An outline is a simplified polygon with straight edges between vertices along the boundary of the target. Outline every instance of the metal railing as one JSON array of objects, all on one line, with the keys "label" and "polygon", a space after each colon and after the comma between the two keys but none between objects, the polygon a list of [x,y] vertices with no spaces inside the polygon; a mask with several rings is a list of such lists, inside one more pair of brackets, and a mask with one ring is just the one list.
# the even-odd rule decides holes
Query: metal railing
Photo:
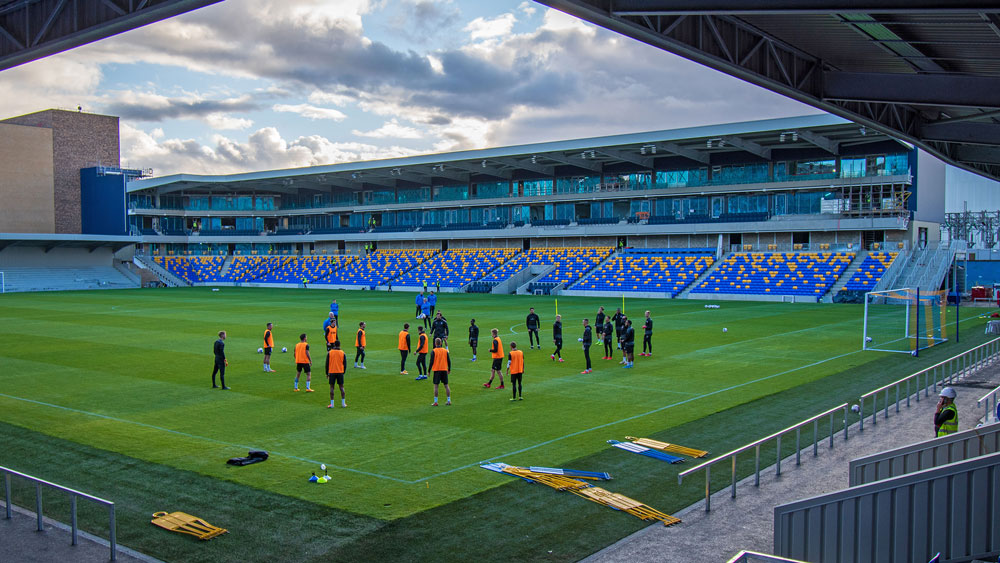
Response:
[{"label": "metal railing", "polygon": [[762,553],[745,550],[741,551],[726,563],[756,563],[760,562],[765,563],[806,563],[796,559],[790,559]]},{"label": "metal railing", "polygon": [[[930,387],[936,392],[939,384],[944,385],[994,362],[1000,351],[1000,337],[940,362],[894,382],[862,395],[859,401],[859,431],[863,431],[866,401],[870,396],[872,405],[871,423],[875,425],[878,412],[878,398],[880,393],[884,393],[884,405],[885,418],[889,417],[890,403],[890,390],[895,390],[895,410],[899,413],[901,386],[906,385],[905,403],[910,406],[910,381],[914,382],[918,403],[921,389],[927,398]],[[796,439],[795,457],[797,466],[801,461],[801,430],[809,424],[813,424],[813,455],[817,456],[819,443],[818,424],[821,419],[829,417],[830,423],[829,447],[833,448],[836,431],[834,424],[834,414],[843,410],[844,425],[843,436],[845,442],[849,437],[849,405],[844,403],[807,419],[678,474],[678,484],[682,483],[684,478],[702,470],[705,472],[705,511],[711,511],[711,466],[729,460],[731,464],[731,498],[736,498],[737,473],[736,468],[737,456],[751,449],[755,450],[754,486],[760,486],[760,447],[772,441],[776,442],[776,476],[781,475],[782,450],[781,446],[782,436],[794,431]],[[917,387],[923,376],[923,387]]]},{"label": "metal railing", "polygon": [[[979,408],[985,402],[984,424],[990,423],[990,418],[992,413],[993,419],[993,423],[1000,422],[1000,417],[998,417],[998,393],[1000,393],[1000,386],[997,387],[976,401]],[[993,407],[989,406],[992,402]]]},{"label": "metal railing", "polygon": [[710,511],[711,491],[711,466],[729,459],[731,463],[731,499],[736,497],[737,472],[736,465],[738,455],[751,449],[755,449],[755,487],[760,485],[760,454],[761,446],[773,440],[776,444],[776,476],[781,474],[782,449],[781,448],[782,436],[794,431],[796,442],[796,466],[801,464],[801,430],[809,424],[813,425],[813,455],[818,457],[819,435],[819,420],[829,416],[830,433],[829,438],[829,447],[833,449],[835,432],[834,425],[834,414],[842,410],[844,421],[844,440],[848,440],[848,404],[845,403],[737,449],[678,474],[678,484],[682,483],[683,478],[703,469],[705,473],[705,508],[706,512]]},{"label": "metal railing", "polygon": [[36,489],[35,510],[37,521],[37,531],[44,531],[43,514],[42,485],[68,494],[70,498],[71,542],[74,546],[78,544],[77,499],[82,498],[109,509],[109,528],[110,560],[117,560],[116,536],[116,521],[115,506],[113,502],[53,483],[1,466],[0,471],[3,475],[6,510],[6,519],[12,519],[11,475],[20,477],[34,484]]},{"label": "metal railing", "polygon": [[[929,396],[931,388],[936,394],[939,383],[943,386],[993,363],[1000,352],[1000,337],[926,368],[911,375],[862,395],[859,400],[859,432],[864,430],[866,407],[869,397],[871,401],[871,425],[877,424],[878,414],[878,394],[883,394],[884,419],[888,419],[892,403],[890,399],[890,391],[894,391],[895,412],[899,414],[901,401],[905,400],[906,407],[910,406],[910,386],[913,381],[916,401],[920,402],[920,392],[923,391],[925,398]],[[900,396],[901,388],[905,383],[905,394],[902,400]],[[919,385],[923,377],[923,386]]]}]

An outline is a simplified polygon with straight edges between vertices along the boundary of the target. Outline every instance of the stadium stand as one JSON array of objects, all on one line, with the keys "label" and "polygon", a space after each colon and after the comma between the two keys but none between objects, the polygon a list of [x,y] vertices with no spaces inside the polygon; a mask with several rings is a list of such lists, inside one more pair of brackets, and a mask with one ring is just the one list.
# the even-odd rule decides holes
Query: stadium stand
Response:
[{"label": "stadium stand", "polygon": [[818,301],[834,283],[854,258],[854,252],[803,252],[799,253],[736,253],[729,255],[706,280],[691,292],[697,294],[789,295],[815,297]]},{"label": "stadium stand", "polygon": [[600,217],[596,218],[581,218],[576,221],[580,225],[607,225],[618,224],[620,221],[620,219],[616,217]]},{"label": "stadium stand", "polygon": [[339,256],[307,256],[301,257],[295,256],[283,261],[280,267],[271,270],[255,280],[256,283],[271,283],[300,284],[305,280],[309,283],[322,279],[326,279],[344,264],[350,262],[351,257],[344,257],[343,262]]},{"label": "stadium stand", "polygon": [[228,272],[223,281],[238,283],[242,283],[251,282],[265,275],[272,270],[280,267],[290,257],[272,256],[236,256]]},{"label": "stadium stand", "polygon": [[545,264],[555,264],[557,268],[536,282],[543,284],[564,284],[568,286],[575,282],[607,258],[612,251],[611,247],[558,247],[552,248],[533,249],[538,263]]},{"label": "stadium stand", "polygon": [[406,272],[432,257],[437,252],[433,250],[377,250],[372,252],[367,256],[352,261],[341,268],[333,271],[322,283],[365,286],[370,287],[384,284],[399,277]]},{"label": "stadium stand", "polygon": [[225,261],[225,257],[217,256],[173,257],[153,256],[154,262],[163,267],[173,274],[190,283],[201,283],[212,280],[218,280],[218,273]]},{"label": "stadium stand", "polygon": [[53,267],[35,268],[8,267],[4,269],[4,292],[24,292],[70,290],[110,289],[135,288],[139,285],[111,266],[96,266],[92,267],[66,268]]},{"label": "stadium stand", "polygon": [[515,249],[487,248],[485,249],[454,249],[443,252],[424,262],[396,279],[393,283],[405,287],[420,286],[425,280],[430,286],[439,281],[441,287],[461,287],[482,278],[507,261],[517,252]]},{"label": "stadium stand", "polygon": [[898,255],[898,252],[873,252],[868,255],[849,281],[845,285],[843,289],[853,291],[871,291],[875,286]]},{"label": "stadium stand", "polygon": [[713,253],[709,248],[697,253],[680,253],[667,249],[647,250],[640,253],[629,252],[610,258],[587,277],[572,286],[573,290],[631,292],[647,292],[666,293],[674,297],[697,279],[714,262]]},{"label": "stadium stand", "polygon": [[572,222],[568,219],[535,219],[530,222],[532,227],[539,227],[562,226],[567,226]]}]

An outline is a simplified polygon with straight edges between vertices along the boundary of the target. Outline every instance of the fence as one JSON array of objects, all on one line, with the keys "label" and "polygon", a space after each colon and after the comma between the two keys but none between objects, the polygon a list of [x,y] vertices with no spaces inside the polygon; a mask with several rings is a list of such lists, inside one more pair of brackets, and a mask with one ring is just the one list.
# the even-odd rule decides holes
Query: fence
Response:
[{"label": "fence", "polygon": [[799,560],[785,558],[751,551],[743,550],[726,563],[807,563]]},{"label": "fence", "polygon": [[[912,381],[917,391],[916,397],[919,402],[921,389],[926,397],[930,394],[928,388],[932,386],[936,394],[938,385],[952,382],[976,369],[992,364],[1000,352],[1000,338],[997,338],[863,395],[859,402],[859,432],[864,430],[864,408],[867,398],[871,398],[873,413],[871,423],[875,425],[878,412],[878,395],[884,393],[885,400],[885,419],[889,416],[890,404],[889,400],[890,390],[895,390],[895,411],[899,412],[901,386],[906,385],[906,406],[910,405],[910,382]],[[731,460],[731,498],[736,498],[737,473],[736,469],[737,455],[755,449],[755,474],[754,486],[760,486],[760,448],[771,441],[776,442],[776,476],[781,474],[782,449],[781,445],[782,437],[794,431],[796,439],[795,459],[798,466],[801,459],[801,430],[808,425],[813,424],[813,455],[818,456],[818,421],[829,416],[829,447],[833,448],[835,431],[834,414],[843,410],[843,437],[845,441],[849,439],[848,403],[844,403],[817,415],[678,474],[678,483],[682,483],[684,478],[702,470],[705,472],[705,511],[711,511],[711,466]],[[923,377],[923,388],[917,387]]]},{"label": "fence", "polygon": [[43,518],[42,485],[69,494],[70,498],[71,534],[71,544],[75,546],[78,542],[77,507],[77,499],[82,498],[109,509],[109,529],[110,559],[113,561],[117,559],[116,539],[116,524],[115,503],[72,489],[24,474],[0,465],[0,471],[3,475],[6,510],[6,519],[12,519],[11,475],[16,476],[35,484],[36,493],[35,508],[38,531],[44,531]]},{"label": "fence", "polygon": [[1000,451],[1000,425],[992,425],[959,432],[927,441],[853,460],[849,463],[849,486],[852,487],[899,476]]},{"label": "fence", "polygon": [[[977,402],[977,407],[982,406],[985,401],[984,423],[990,423],[990,418],[992,414],[994,424],[995,423],[1000,421],[1000,405],[998,405],[998,393],[1000,393],[1000,387],[997,387],[982,397]],[[992,402],[993,407],[989,406]]]}]

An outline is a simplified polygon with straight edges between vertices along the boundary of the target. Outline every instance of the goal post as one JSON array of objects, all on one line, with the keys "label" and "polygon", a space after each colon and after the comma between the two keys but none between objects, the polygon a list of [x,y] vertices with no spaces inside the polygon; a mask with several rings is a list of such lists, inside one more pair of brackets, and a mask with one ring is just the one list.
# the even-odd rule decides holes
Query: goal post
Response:
[{"label": "goal post", "polygon": [[908,353],[915,354],[919,351],[947,341],[946,319],[947,303],[947,293],[943,291],[923,292],[916,288],[900,288],[886,291],[868,292],[865,295],[863,350]]}]

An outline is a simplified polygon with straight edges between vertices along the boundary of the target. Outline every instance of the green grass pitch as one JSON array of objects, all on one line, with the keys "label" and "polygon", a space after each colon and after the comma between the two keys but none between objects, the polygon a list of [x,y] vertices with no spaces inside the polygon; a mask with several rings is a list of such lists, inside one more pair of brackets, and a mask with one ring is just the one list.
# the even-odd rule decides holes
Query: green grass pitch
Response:
[{"label": "green grass pitch", "polygon": [[[199,486],[215,506],[236,494],[258,495],[350,520],[351,530],[299,554],[299,558],[335,553],[345,558],[392,552],[391,539],[407,536],[394,522],[435,521],[482,510],[523,484],[477,468],[483,460],[606,471],[660,472],[658,488],[630,476],[608,487],[663,510],[675,510],[674,467],[609,449],[606,441],[628,435],[658,437],[716,453],[762,436],[771,424],[791,423],[913,370],[921,363],[958,352],[953,341],[926,352],[919,361],[900,354],[861,352],[862,307],[845,305],[721,302],[719,309],[706,309],[701,301],[626,300],[626,312],[637,322],[648,308],[655,319],[654,357],[638,357],[631,371],[600,358],[602,347],[593,347],[594,373],[582,375],[581,319],[593,317],[599,304],[613,313],[621,298],[559,298],[558,309],[563,318],[566,363],[552,363],[551,323],[555,313],[554,297],[442,294],[437,304],[450,323],[452,407],[433,407],[430,381],[415,381],[414,355],[408,359],[409,376],[400,375],[396,336],[405,321],[416,339],[413,293],[223,288],[186,289],[14,294],[0,295],[0,364],[0,433],[15,451],[25,435],[102,460],[87,473],[52,468],[60,453],[35,451],[1,463],[17,469],[42,471],[41,477],[114,495],[101,481],[102,464],[121,457],[178,480],[157,485],[162,504],[137,509],[197,512]],[[323,343],[321,327],[334,297],[340,304],[341,336],[351,364],[357,321],[368,322],[368,370],[347,369],[347,409],[326,409],[330,390],[322,373]],[[582,514],[604,530],[585,540],[552,539],[557,559],[579,557],[641,525],[624,515],[548,491],[532,490],[525,498]],[[483,389],[489,374],[489,328],[498,328],[506,346],[514,339],[526,354],[524,401],[510,402],[510,390]],[[291,352],[272,356],[273,373],[263,373],[258,348],[267,321],[273,322],[277,347],[293,348],[300,332],[307,332],[316,366],[312,393],[293,392],[294,364]],[[227,330],[228,392],[211,389],[212,346],[217,330]],[[136,547],[192,560],[182,536],[149,545],[135,538]],[[542,318],[543,350],[530,350],[523,319],[532,305]],[[261,448],[272,452],[269,461],[244,468],[228,467],[225,460]],[[963,310],[963,347],[982,341],[975,309]],[[481,326],[479,360],[473,364],[466,337],[470,317]],[[796,401],[796,406],[762,411],[760,403],[776,396]],[[323,486],[306,482],[325,463],[335,481]],[[535,557],[527,552],[492,547],[482,557]],[[162,534],[136,526],[133,536]],[[239,522],[212,522],[239,531]],[[492,509],[531,512],[528,506],[501,508]],[[748,423],[732,426],[737,416],[745,416]]]}]

